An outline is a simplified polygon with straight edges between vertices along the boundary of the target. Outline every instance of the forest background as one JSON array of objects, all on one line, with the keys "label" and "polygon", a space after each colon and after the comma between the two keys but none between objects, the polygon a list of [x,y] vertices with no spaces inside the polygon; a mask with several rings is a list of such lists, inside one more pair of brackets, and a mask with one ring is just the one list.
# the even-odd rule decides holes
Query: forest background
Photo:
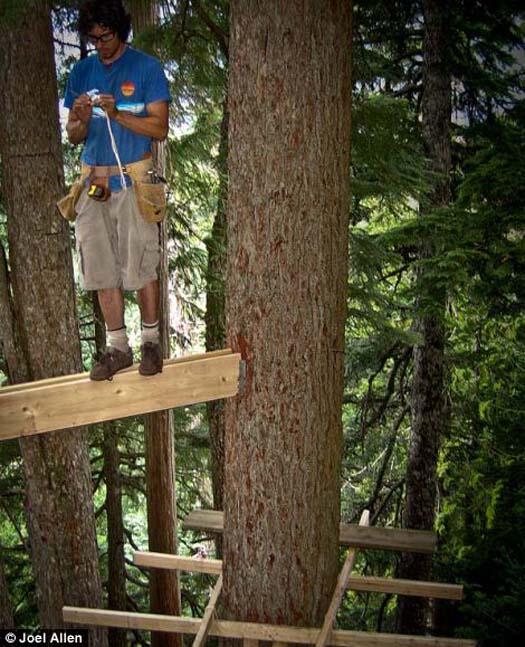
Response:
[{"label": "forest background", "polygon": [[[425,628],[439,634],[475,638],[485,645],[517,645],[525,632],[525,448],[524,419],[525,385],[524,251],[525,147],[523,53],[523,11],[519,2],[464,1],[441,4],[447,12],[446,56],[440,61],[450,80],[450,145],[449,200],[421,216],[421,205],[430,201],[437,174],[430,168],[421,117],[423,96],[424,2],[370,0],[353,6],[352,204],[351,209],[343,419],[344,441],[341,489],[341,520],[356,523],[364,507],[371,510],[374,524],[397,527],[406,523],[406,487],[412,475],[408,449],[415,444],[412,414],[415,348],[421,343],[420,319],[438,316],[443,330],[444,407],[436,454],[417,468],[437,474],[433,524],[439,535],[439,548],[432,565],[433,579],[465,584],[465,599],[459,604],[436,605],[426,612]],[[134,23],[133,44],[157,54],[166,66],[173,96],[170,133],[165,150],[169,208],[165,227],[172,355],[224,346],[225,190],[228,174],[226,159],[229,6],[224,0],[164,0],[128,3],[133,15],[150,16],[140,28]],[[91,428],[88,434],[100,565],[105,596],[110,595],[112,574],[108,530],[108,462],[117,460],[117,488],[125,553],[123,604],[132,610],[149,608],[149,573],[130,563],[131,550],[148,548],[146,467],[143,419],[136,418]],[[18,441],[0,443],[0,559],[2,607],[15,626],[38,627],[37,597],[25,511],[32,503],[25,489],[23,463]],[[210,422],[218,411],[200,405],[174,410],[177,514],[183,518],[192,508],[222,508],[217,448],[210,439]],[[392,631],[399,623],[399,611],[393,595],[348,594],[338,617],[341,628]],[[75,37],[75,3],[55,3],[52,14],[58,93],[62,97],[69,69],[87,50]],[[76,304],[84,369],[88,370],[102,338],[93,299],[76,286]],[[181,577],[182,613],[203,616],[209,577]],[[397,574],[403,569],[398,557],[387,552],[359,557],[358,571],[373,575]],[[179,530],[179,553],[214,552],[213,536]],[[65,178],[69,184],[79,167],[79,151],[63,141]],[[9,258],[5,193],[0,194],[0,239],[5,260]],[[2,2],[2,21],[17,20],[17,3]],[[1,370],[7,384],[9,371],[4,329]],[[127,636],[131,644],[149,644],[150,636],[136,632]],[[138,328],[137,308],[129,301],[127,318]],[[422,240],[433,253],[421,254]],[[116,631],[111,639],[116,646],[122,638]]]}]

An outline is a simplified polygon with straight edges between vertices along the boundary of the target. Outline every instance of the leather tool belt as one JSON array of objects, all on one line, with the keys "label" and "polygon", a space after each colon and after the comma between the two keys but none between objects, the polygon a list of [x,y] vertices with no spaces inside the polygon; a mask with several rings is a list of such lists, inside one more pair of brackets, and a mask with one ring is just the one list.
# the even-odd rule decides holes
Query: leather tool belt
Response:
[{"label": "leather tool belt", "polygon": [[[140,212],[147,222],[159,222],[164,218],[166,211],[166,199],[164,183],[158,181],[153,168],[153,162],[151,154],[143,159],[123,166],[123,172],[130,177]],[[83,164],[80,177],[72,186],[69,193],[56,204],[63,217],[73,222],[76,217],[75,205],[86,186],[86,179],[89,179],[88,196],[91,186],[95,186],[94,193],[100,187],[100,197],[89,196],[101,200],[106,200],[109,196],[109,176],[121,174],[118,166],[92,166]],[[107,194],[104,198],[104,190],[107,190]]]}]

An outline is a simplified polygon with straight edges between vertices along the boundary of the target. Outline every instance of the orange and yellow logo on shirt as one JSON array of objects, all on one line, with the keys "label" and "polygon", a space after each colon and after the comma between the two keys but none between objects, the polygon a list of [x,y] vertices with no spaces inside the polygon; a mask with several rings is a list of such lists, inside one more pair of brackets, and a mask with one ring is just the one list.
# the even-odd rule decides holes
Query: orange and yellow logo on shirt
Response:
[{"label": "orange and yellow logo on shirt", "polygon": [[135,85],[134,83],[130,81],[126,81],[121,84],[121,91],[124,96],[128,97],[134,94],[135,90]]}]

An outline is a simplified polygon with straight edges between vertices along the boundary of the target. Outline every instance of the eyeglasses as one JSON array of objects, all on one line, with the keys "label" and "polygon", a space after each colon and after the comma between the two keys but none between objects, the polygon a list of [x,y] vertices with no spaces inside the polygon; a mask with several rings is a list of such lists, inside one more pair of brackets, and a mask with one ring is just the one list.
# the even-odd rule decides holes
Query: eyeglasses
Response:
[{"label": "eyeglasses", "polygon": [[115,35],[115,31],[111,31],[103,34],[99,36],[89,35],[88,36],[88,42],[96,46],[99,41],[103,43],[109,42],[109,41],[113,39]]}]

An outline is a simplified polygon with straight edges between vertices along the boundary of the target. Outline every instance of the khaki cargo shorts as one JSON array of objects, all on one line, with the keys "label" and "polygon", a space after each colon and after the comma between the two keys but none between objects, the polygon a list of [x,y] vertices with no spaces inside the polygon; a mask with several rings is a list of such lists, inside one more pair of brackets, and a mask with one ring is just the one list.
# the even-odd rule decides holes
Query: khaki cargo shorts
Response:
[{"label": "khaki cargo shorts", "polygon": [[157,278],[157,267],[160,259],[159,228],[158,223],[146,223],[139,211],[133,187],[113,193],[106,202],[99,202],[88,197],[86,188],[82,193],[76,205],[77,216],[75,222],[76,243],[79,262],[81,285],[86,290],[96,290],[114,288],[122,288],[126,290],[138,290]]}]

